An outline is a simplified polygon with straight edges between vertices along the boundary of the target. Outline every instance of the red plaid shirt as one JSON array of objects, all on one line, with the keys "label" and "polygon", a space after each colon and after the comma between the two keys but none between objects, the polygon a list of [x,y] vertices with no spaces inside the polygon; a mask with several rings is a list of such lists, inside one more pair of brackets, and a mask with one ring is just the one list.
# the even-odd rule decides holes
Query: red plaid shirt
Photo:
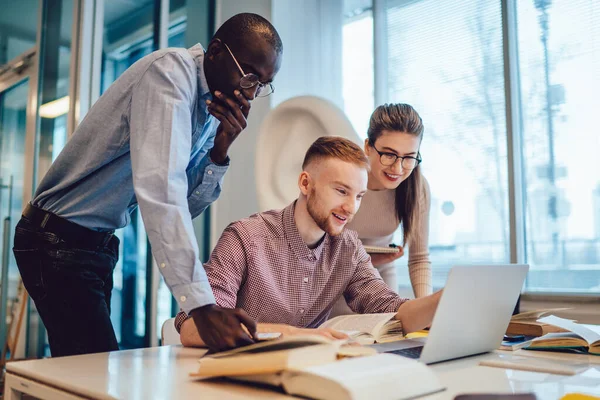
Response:
[{"label": "red plaid shirt", "polygon": [[[300,236],[294,220],[295,202],[282,210],[274,210],[252,215],[248,218],[232,223],[225,229],[205,267],[217,304],[227,308],[242,307],[256,322],[289,324],[294,326],[314,328],[326,321],[336,300],[343,295],[352,310],[358,313],[373,313],[396,312],[400,305],[407,300],[400,297],[384,283],[358,238],[356,232],[346,229],[338,236],[326,235],[317,248],[309,249]],[[178,320],[182,322],[186,314],[179,313]]]}]

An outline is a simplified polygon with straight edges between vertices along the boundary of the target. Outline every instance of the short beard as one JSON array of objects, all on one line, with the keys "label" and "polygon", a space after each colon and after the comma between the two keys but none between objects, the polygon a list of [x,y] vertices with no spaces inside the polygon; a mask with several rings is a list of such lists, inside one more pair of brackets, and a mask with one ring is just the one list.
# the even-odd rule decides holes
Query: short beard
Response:
[{"label": "short beard", "polygon": [[307,210],[309,214],[319,228],[331,236],[337,236],[341,234],[343,229],[335,232],[329,221],[329,214],[320,215],[318,211],[319,207],[318,206],[319,202],[316,195],[314,188],[313,188],[308,199],[307,204]]}]

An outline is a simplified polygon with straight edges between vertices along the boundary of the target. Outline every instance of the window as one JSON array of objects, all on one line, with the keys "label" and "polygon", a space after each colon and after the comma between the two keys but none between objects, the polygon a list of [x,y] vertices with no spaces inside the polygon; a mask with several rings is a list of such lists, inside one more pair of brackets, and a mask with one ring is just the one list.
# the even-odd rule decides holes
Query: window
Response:
[{"label": "window", "polygon": [[370,0],[361,0],[357,1],[346,1],[344,8],[344,22],[342,33],[342,60],[343,64],[342,79],[344,112],[348,117],[360,137],[366,138],[369,118],[374,108],[374,91],[373,24],[372,5]]},{"label": "window", "polygon": [[[417,2],[388,1],[386,10],[387,38],[387,66],[388,86],[387,101],[409,103],[420,113],[425,125],[425,134],[421,151],[423,159],[422,170],[431,187],[430,235],[429,239],[434,288],[443,286],[449,269],[452,265],[481,262],[509,262],[507,182],[507,168],[501,10],[499,2],[463,1],[458,7],[455,1],[428,0]],[[407,268],[401,267],[400,282],[409,282]]]},{"label": "window", "polygon": [[[345,0],[344,51],[344,107],[358,133],[365,137],[372,101],[410,103],[421,114],[425,125],[422,168],[431,188],[430,234],[429,238],[434,287],[442,287],[451,265],[469,263],[505,263],[511,261],[510,244],[506,100],[503,28],[517,32],[518,59],[515,77],[521,101],[512,107],[521,107],[521,129],[515,133],[521,141],[516,156],[523,160],[521,169],[514,172],[522,179],[525,202],[524,213],[525,260],[531,267],[526,286],[526,291],[600,293],[600,157],[600,137],[595,131],[595,117],[600,101],[595,95],[600,87],[600,29],[595,22],[600,14],[600,3],[592,0],[528,0],[504,3],[515,7],[516,26],[503,26],[502,1],[400,0],[380,0],[374,13],[371,1]],[[373,96],[373,83],[366,83],[371,92],[352,97],[359,81],[379,78],[364,70],[385,74],[386,90]],[[410,287],[405,257],[398,267],[400,287]],[[373,31],[383,32],[383,51],[373,54]]]},{"label": "window", "polygon": [[[154,324],[159,336],[162,323],[177,312],[178,307],[160,274],[157,294],[146,293],[150,289],[148,269],[149,261],[148,242],[139,208],[131,214],[131,224],[117,231],[122,243],[119,261],[115,269],[111,319],[121,348],[135,348],[149,344],[150,324]],[[105,16],[102,80],[101,88],[103,92],[128,68],[135,62],[155,50],[153,35],[156,2],[146,0],[126,4],[116,0],[104,0]],[[191,47],[199,41],[207,47],[210,34],[211,21],[209,2],[187,2],[183,0],[169,0],[168,47]],[[206,212],[193,222],[200,241],[201,259],[205,261],[208,257],[208,239],[205,229],[208,219]],[[156,295],[156,321],[148,321],[151,317],[148,313],[150,299]],[[187,25],[187,15],[195,15],[195,24]],[[153,272],[159,274],[158,269]]]},{"label": "window", "polygon": [[597,21],[600,16],[600,3],[592,0],[517,1],[517,22],[522,106],[524,177],[526,197],[526,222],[527,258],[531,268],[526,288],[531,291],[588,293],[600,291],[600,157],[600,137],[597,132],[597,113],[600,103],[597,94],[600,89],[600,30]]},{"label": "window", "polygon": [[[117,230],[116,234],[121,241],[119,259],[114,272],[114,287],[111,300],[111,318],[118,342],[121,349],[136,348],[146,345],[149,335],[147,331],[147,303],[150,299],[146,292],[147,284],[148,253],[147,238],[140,213],[138,209],[131,213],[131,223],[124,228]],[[135,3],[124,3],[114,0],[105,0],[102,80],[101,87],[103,93],[132,64],[154,50],[153,35],[154,2],[146,0]]]}]

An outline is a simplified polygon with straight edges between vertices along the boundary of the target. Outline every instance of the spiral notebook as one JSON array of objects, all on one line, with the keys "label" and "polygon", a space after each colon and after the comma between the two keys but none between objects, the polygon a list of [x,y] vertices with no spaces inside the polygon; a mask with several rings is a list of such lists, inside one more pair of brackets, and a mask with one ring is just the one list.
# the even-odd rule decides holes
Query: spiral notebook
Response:
[{"label": "spiral notebook", "polygon": [[368,254],[390,254],[397,253],[399,252],[399,248],[395,247],[390,247],[370,246],[363,246]]}]

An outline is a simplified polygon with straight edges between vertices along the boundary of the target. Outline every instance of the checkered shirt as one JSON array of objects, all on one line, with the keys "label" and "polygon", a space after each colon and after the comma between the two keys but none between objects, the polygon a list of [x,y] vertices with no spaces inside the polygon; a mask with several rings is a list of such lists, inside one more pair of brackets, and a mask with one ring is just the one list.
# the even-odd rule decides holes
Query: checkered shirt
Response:
[{"label": "checkered shirt", "polygon": [[[326,235],[317,248],[309,249],[300,236],[294,220],[295,202],[282,210],[274,210],[252,215],[248,218],[232,223],[225,229],[205,267],[217,304],[227,308],[242,308],[259,323],[278,323],[301,327],[315,328],[326,321],[336,300],[343,295],[352,310],[358,313],[374,313],[395,312],[406,299],[400,297],[386,285],[372,264],[355,231],[346,229],[338,236]],[[177,316],[176,325],[178,329],[187,316],[182,312]]]}]

